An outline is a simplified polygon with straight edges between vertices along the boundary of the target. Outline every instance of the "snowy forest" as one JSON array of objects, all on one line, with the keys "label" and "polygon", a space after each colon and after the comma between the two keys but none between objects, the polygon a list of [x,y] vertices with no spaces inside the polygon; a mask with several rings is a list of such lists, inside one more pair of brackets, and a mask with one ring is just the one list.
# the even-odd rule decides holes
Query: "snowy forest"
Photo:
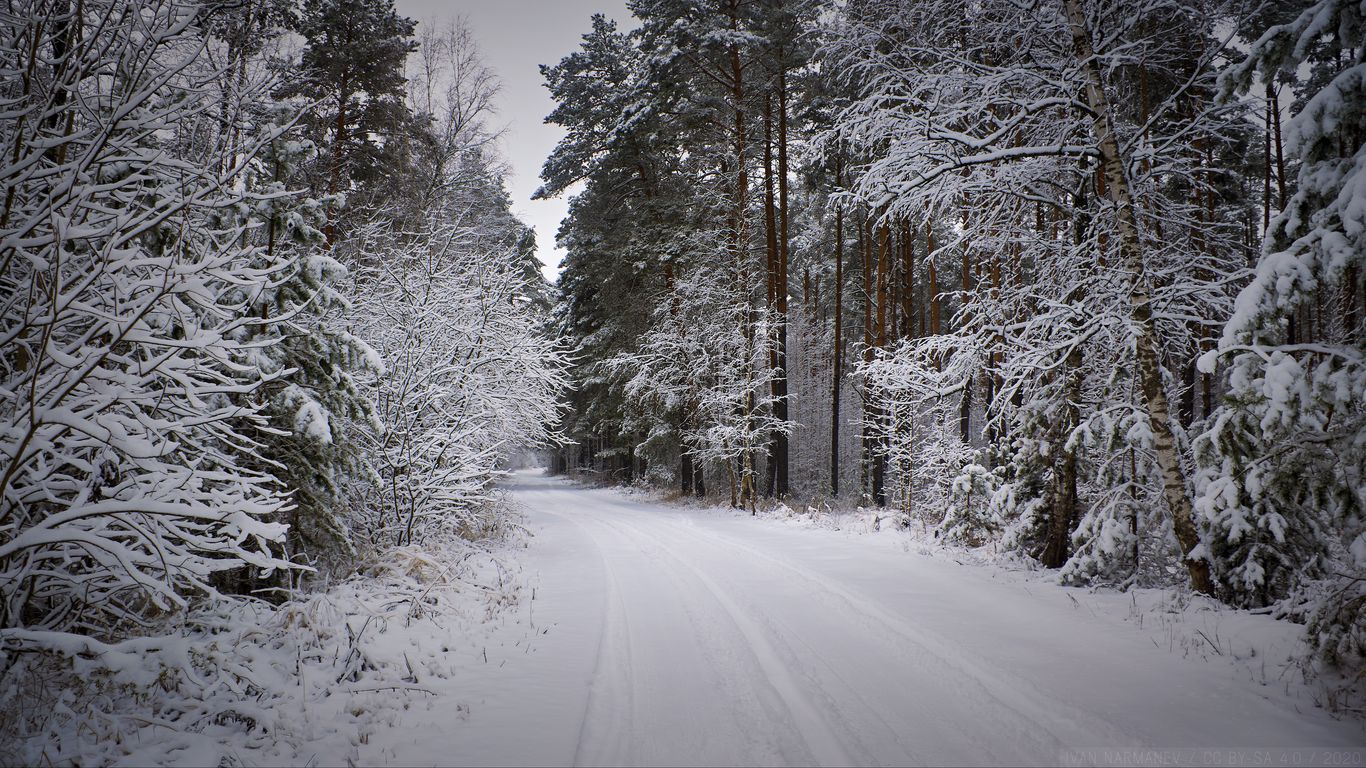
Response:
[{"label": "snowy forest", "polygon": [[[281,735],[367,718],[384,690],[416,697],[441,665],[400,644],[401,629],[427,621],[470,626],[529,602],[500,549],[527,531],[499,485],[531,450],[572,480],[650,488],[674,501],[744,510],[871,510],[877,527],[911,531],[1091,590],[1173,589],[1303,626],[1303,667],[1327,677],[1329,709],[1361,715],[1366,687],[1366,2],[1338,0],[629,0],[630,27],[594,14],[576,52],[540,68],[564,137],[544,164],[538,196],[571,201],[556,239],[566,253],[556,284],[543,279],[533,231],[514,214],[497,105],[500,84],[468,22],[416,23],[382,0],[10,0],[0,16],[0,764],[310,762]],[[254,758],[200,751],[211,740],[231,739]],[[368,736],[332,757],[356,761]],[[465,616],[442,601],[483,600]]]},{"label": "snowy forest", "polygon": [[[436,536],[477,543],[508,523],[491,502],[492,482],[515,451],[552,442],[568,357],[547,332],[549,297],[528,229],[510,213],[491,111],[497,84],[468,29],[457,24],[420,30],[389,3],[370,0],[255,0],[191,3],[169,0],[20,0],[1,11],[0,44],[4,208],[0,218],[0,661],[8,720],[34,704],[53,658],[102,658],[120,684],[118,664],[92,646],[165,630],[174,615],[207,603],[223,614],[240,598],[271,602],[354,572],[380,553]],[[168,656],[146,675],[194,674],[192,662],[161,641],[148,638],[135,654]],[[210,636],[242,619],[190,612]]]},{"label": "snowy forest", "polygon": [[845,0],[638,0],[630,32],[599,15],[579,51],[543,71],[568,135],[545,164],[543,194],[575,193],[559,237],[566,247],[556,318],[579,352],[559,469],[718,497],[751,510],[768,498],[887,509],[889,524],[926,526],[947,541],[998,548],[1057,571],[1063,583],[1120,587],[1181,583],[1233,605],[1306,620],[1318,654],[1360,676],[1366,639],[1366,253],[1366,6],[1347,1],[1251,3],[1172,0]]}]

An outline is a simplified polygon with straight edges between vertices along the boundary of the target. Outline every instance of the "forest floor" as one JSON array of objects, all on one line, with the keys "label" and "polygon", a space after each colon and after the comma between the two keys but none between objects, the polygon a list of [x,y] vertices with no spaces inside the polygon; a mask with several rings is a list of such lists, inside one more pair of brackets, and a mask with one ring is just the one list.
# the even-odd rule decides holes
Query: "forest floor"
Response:
[{"label": "forest floor", "polygon": [[448,661],[449,675],[424,699],[371,733],[347,758],[360,764],[710,765],[781,764],[1361,765],[1366,757],[1366,731],[1360,721],[1335,719],[1319,708],[1295,661],[1301,627],[1160,590],[1119,593],[1059,587],[1049,574],[973,562],[904,531],[876,531],[867,516],[756,518],[742,512],[664,504],[645,494],[583,487],[532,473],[519,473],[509,484],[511,498],[525,509],[530,536],[520,553],[521,599],[492,623],[474,659]]}]

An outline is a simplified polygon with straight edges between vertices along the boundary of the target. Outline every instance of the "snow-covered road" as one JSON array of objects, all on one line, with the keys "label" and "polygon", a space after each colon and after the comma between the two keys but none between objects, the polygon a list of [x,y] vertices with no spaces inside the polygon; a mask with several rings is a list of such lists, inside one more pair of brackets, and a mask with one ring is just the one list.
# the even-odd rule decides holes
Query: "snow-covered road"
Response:
[{"label": "snow-covered road", "polygon": [[[615,491],[590,490],[523,473],[512,486],[535,536],[524,557],[537,593],[525,612],[532,627],[481,672],[463,679],[461,722],[440,722],[455,706],[433,706],[430,726],[413,735],[396,728],[364,757],[406,763],[672,765],[813,764],[831,765],[1000,764],[1109,764],[1160,760],[1205,763],[1285,758],[1290,747],[1315,760],[1359,760],[1366,737],[1359,724],[1339,722],[1282,694],[1275,658],[1265,683],[1222,658],[1207,662],[1117,616],[1087,607],[1087,593],[905,550],[892,536],[853,536],[720,512],[660,506]],[[1147,752],[1195,747],[1213,751]]]}]

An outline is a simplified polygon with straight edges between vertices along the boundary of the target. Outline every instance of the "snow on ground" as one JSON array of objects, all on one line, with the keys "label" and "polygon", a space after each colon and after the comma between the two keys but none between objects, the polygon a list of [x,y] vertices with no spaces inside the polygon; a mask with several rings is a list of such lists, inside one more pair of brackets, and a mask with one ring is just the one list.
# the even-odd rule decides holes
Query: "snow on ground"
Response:
[{"label": "snow on ground", "polygon": [[[1360,722],[1335,720],[1318,707],[1294,664],[1301,627],[1160,591],[1119,594],[1058,587],[1050,574],[983,564],[902,531],[879,531],[871,514],[752,517],[733,510],[665,505],[642,493],[585,488],[525,471],[509,482],[510,498],[524,508],[530,535],[501,550],[450,549],[438,560],[416,549],[391,553],[383,567],[283,609],[242,609],[189,632],[199,668],[219,672],[146,695],[149,654],[129,647],[102,650],[105,662],[127,652],[125,668],[145,693],[119,696],[107,684],[67,694],[52,720],[19,751],[20,762],[219,765],[823,765],[1020,764],[1115,765],[1363,765],[1366,735]],[[107,714],[98,718],[67,716],[94,700]]]},{"label": "snow on ground", "polygon": [[406,728],[409,716],[436,707],[449,730],[467,718],[470,710],[451,680],[473,668],[502,664],[531,641],[527,627],[507,622],[524,596],[514,553],[498,546],[476,547],[454,541],[392,550],[366,564],[362,573],[330,588],[277,606],[250,602],[199,606],[157,634],[110,645],[68,635],[50,639],[46,646],[66,648],[68,664],[22,655],[0,675],[0,765],[157,765],[222,766],[357,764],[374,734]]},{"label": "snow on ground", "polygon": [[1055,586],[1042,575],[973,565],[918,550],[906,535],[867,536],[811,524],[785,524],[730,511],[661,505],[640,494],[588,489],[531,474],[518,474],[511,495],[526,508],[532,537],[523,560],[533,593],[500,628],[490,662],[452,670],[450,693],[371,737],[358,753],[360,763],[509,765],[628,764],[1236,764],[1361,765],[1366,737],[1360,723],[1339,721],[1316,708],[1288,665],[1300,627],[1158,593],[1108,594]]}]

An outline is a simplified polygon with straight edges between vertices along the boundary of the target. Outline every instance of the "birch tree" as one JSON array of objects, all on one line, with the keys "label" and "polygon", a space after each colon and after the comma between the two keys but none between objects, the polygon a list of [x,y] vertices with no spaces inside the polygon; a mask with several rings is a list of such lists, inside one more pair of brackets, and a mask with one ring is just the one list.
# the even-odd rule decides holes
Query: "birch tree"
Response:
[{"label": "birch tree", "polygon": [[[1097,318],[1117,318],[1127,329],[1119,347],[1130,351],[1121,364],[1132,374],[1138,403],[1147,415],[1151,450],[1178,545],[1195,589],[1210,592],[1207,562],[1194,524],[1181,441],[1163,371],[1178,350],[1192,348],[1178,319],[1192,306],[1196,317],[1210,317],[1225,301],[1220,277],[1232,273],[1227,247],[1194,248],[1186,232],[1220,233],[1216,222],[1162,229],[1166,221],[1190,222],[1191,209],[1162,190],[1173,182],[1203,190],[1208,183],[1179,148],[1197,136],[1216,143],[1228,141],[1230,118],[1221,111],[1187,109],[1195,94],[1208,87],[1218,44],[1210,43],[1193,63],[1176,48],[1173,23],[1199,22],[1193,39],[1210,40],[1217,13],[1163,1],[1140,4],[983,4],[967,9],[956,3],[910,3],[876,0],[851,4],[831,34],[829,53],[856,93],[827,139],[869,158],[856,172],[849,192],[891,219],[954,221],[953,239],[932,249],[931,262],[963,248],[996,250],[989,292],[972,297],[979,307],[961,317],[988,347],[987,359],[996,360],[1004,341],[1034,315],[1081,311],[1074,335],[1060,346],[1022,337],[1021,347],[1051,350],[1056,377],[1033,372],[1004,388],[1079,381],[1091,349]],[[1136,114],[1113,109],[1111,93],[1129,82],[1119,77],[1131,61],[1164,74],[1175,86]],[[1068,540],[1081,514],[1072,504],[1051,503],[1043,556],[1053,566],[1068,560]],[[1065,431],[1049,439],[1064,463],[1049,467],[1050,483],[1072,486],[1071,433],[1082,427],[1083,412],[1067,417]],[[1022,398],[997,392],[991,407],[1005,414]],[[1031,428],[1027,419],[997,433],[1019,435]],[[1041,276],[1054,268],[1071,273],[1058,283]],[[1012,293],[1020,298],[1011,314],[999,312]]]}]

